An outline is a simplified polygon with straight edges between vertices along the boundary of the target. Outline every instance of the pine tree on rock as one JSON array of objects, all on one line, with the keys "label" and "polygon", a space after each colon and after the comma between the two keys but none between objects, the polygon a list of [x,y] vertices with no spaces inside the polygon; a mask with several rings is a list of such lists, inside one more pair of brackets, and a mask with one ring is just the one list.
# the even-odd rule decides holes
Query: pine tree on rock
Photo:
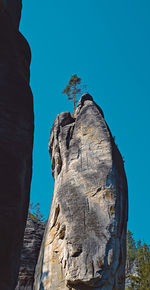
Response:
[{"label": "pine tree on rock", "polygon": [[75,111],[76,104],[78,100],[78,96],[79,96],[82,90],[81,85],[81,78],[78,77],[77,74],[73,74],[75,75],[72,75],[67,85],[63,91],[62,92],[62,93],[67,95],[68,96],[68,100],[69,100],[73,101],[74,105],[74,113]]}]

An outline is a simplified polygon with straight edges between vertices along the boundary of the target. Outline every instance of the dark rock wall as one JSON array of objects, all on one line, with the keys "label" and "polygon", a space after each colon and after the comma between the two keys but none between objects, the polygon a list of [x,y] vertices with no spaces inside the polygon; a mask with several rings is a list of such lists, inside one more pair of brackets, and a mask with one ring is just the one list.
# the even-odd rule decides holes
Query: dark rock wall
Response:
[{"label": "dark rock wall", "polygon": [[23,248],[21,253],[20,268],[19,272],[18,283],[16,289],[17,290],[32,290],[33,288],[34,274],[35,268],[37,261],[43,236],[45,227],[45,224],[44,224],[39,221],[28,218],[25,231],[24,238]]},{"label": "dark rock wall", "polygon": [[[19,261],[27,215],[29,201],[30,185],[32,173],[32,158],[33,136],[34,123],[33,110],[33,98],[29,83],[29,69],[31,57],[31,53],[28,43],[18,30],[18,26],[20,17],[21,7],[15,5],[20,5],[21,1],[0,1],[0,232],[1,236],[0,243],[0,290],[14,290],[16,285],[19,268]],[[18,7],[17,18],[15,10],[9,10],[14,3],[14,9]]]},{"label": "dark rock wall", "polygon": [[22,0],[0,0],[0,8],[4,10],[5,10],[5,11],[9,16],[10,20],[9,20],[16,29],[17,29],[19,28],[19,24],[21,15],[22,4]]}]

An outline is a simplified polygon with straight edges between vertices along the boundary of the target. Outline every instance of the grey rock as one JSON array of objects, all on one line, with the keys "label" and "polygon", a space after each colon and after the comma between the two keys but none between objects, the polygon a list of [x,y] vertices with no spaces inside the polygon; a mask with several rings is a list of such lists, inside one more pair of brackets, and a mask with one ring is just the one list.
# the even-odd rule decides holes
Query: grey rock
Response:
[{"label": "grey rock", "polygon": [[51,158],[52,167],[52,171],[55,181],[52,204],[49,218],[44,236],[36,269],[34,287],[35,290],[43,290],[92,289],[100,289],[104,290],[117,289],[124,289],[125,277],[126,243],[126,229],[128,210],[128,194],[126,177],[122,158],[104,118],[103,112],[93,99],[89,94],[84,94],[79,102],[74,115],[68,112],[58,115],[52,128],[49,144],[49,150]]},{"label": "grey rock", "polygon": [[32,290],[33,288],[34,276],[35,268],[37,261],[43,236],[45,228],[45,224],[40,222],[41,221],[30,219],[32,218],[28,218],[25,231],[23,247],[21,252],[20,267],[19,273],[18,282],[16,289],[17,290]]},{"label": "grey rock", "polygon": [[[0,227],[1,236],[0,243],[0,290],[14,290],[17,283],[17,278],[19,270],[19,264],[20,256],[23,240],[24,231],[27,217],[32,171],[32,159],[33,137],[34,122],[33,115],[33,98],[29,83],[30,74],[29,69],[31,58],[31,53],[28,43],[18,30],[12,24],[11,19],[6,9],[3,9],[2,0],[0,3],[0,141]],[[12,4],[18,3],[16,1],[12,1]]]},{"label": "grey rock", "polygon": [[128,290],[128,287],[131,287],[131,281],[132,283],[130,275],[135,276],[133,277],[138,277],[138,267],[137,262],[135,259],[133,262],[129,263],[128,267],[126,264],[126,274],[125,285],[125,289],[127,288]]}]

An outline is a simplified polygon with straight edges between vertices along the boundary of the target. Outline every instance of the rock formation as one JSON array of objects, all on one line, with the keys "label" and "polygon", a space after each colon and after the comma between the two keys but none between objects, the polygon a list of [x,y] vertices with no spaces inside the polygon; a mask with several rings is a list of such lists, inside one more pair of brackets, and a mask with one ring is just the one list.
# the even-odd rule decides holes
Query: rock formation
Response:
[{"label": "rock formation", "polygon": [[39,253],[42,240],[44,232],[45,226],[44,224],[37,220],[31,219],[33,218],[28,218],[25,231],[24,237],[24,241],[22,250],[21,255],[20,268],[17,286],[15,290],[31,290],[33,289],[34,275],[36,265]]},{"label": "rock formation", "polygon": [[33,125],[33,98],[31,90],[29,86],[29,79],[30,75],[29,70],[31,55],[29,45],[18,29],[21,11],[21,1],[17,0],[0,0],[0,141],[0,229],[1,236],[0,247],[0,290],[14,290],[17,283],[17,279],[19,268],[19,262],[23,239],[25,225],[27,216],[32,170]]},{"label": "rock formation", "polygon": [[90,95],[84,94],[79,102],[76,111],[72,115],[68,112],[58,115],[52,128],[49,145],[52,167],[52,171],[55,181],[52,204],[49,218],[44,236],[36,269],[34,287],[35,290],[63,290],[72,289],[81,290],[100,289],[105,290],[118,289],[124,289],[126,249],[126,231],[128,204],[127,201],[127,182],[122,158],[104,118],[103,112],[95,103]]}]

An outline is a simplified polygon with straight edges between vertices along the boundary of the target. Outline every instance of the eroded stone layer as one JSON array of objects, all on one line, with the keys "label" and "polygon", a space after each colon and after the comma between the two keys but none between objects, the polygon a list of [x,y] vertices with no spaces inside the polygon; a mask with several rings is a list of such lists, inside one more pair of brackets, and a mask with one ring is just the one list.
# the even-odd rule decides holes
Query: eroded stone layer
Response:
[{"label": "eroded stone layer", "polygon": [[52,171],[55,181],[53,197],[50,214],[38,262],[36,269],[34,290],[58,290],[77,289],[75,290],[101,289],[105,290],[118,289],[124,289],[126,248],[126,235],[127,213],[128,208],[127,201],[127,185],[123,162],[122,158],[106,123],[104,117],[102,110],[97,106],[90,95],[84,94],[80,100],[74,115],[67,113],[62,113],[57,116],[51,131],[49,146],[52,165]]},{"label": "eroded stone layer", "polygon": [[28,43],[18,30],[18,25],[21,11],[19,9],[17,18],[14,9],[14,22],[9,12],[9,9],[13,3],[16,5],[17,1],[7,1],[1,0],[0,3],[0,231],[1,235],[0,244],[0,289],[5,290],[14,290],[17,283],[17,279],[19,268],[19,262],[22,245],[24,230],[27,216],[32,168],[33,126],[33,98],[29,83],[29,69],[31,57],[31,53]]}]

